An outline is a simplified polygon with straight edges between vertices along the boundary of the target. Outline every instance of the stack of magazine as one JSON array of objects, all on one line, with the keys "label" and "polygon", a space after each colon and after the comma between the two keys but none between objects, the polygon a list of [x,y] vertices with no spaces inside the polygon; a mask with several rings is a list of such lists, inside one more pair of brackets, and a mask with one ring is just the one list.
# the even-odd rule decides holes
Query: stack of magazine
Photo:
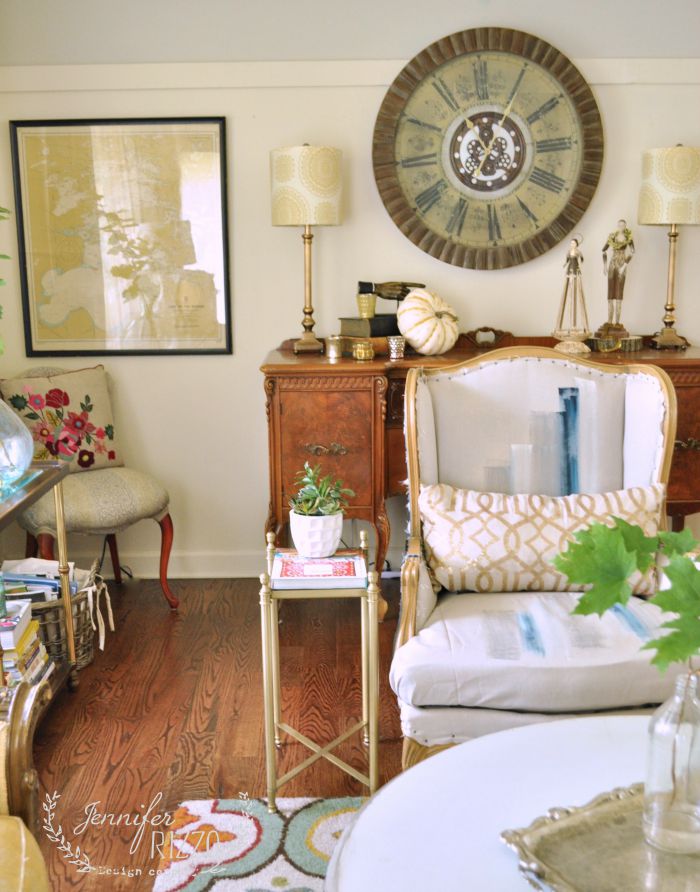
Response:
[{"label": "stack of magazine", "polygon": [[39,622],[31,616],[31,600],[12,600],[7,603],[7,615],[0,619],[0,644],[2,648],[2,682],[10,688],[23,681],[32,684],[48,676],[53,669],[53,663],[49,662],[48,654],[39,633]]},{"label": "stack of magazine", "polygon": [[[39,560],[34,561],[25,559],[20,561],[4,561],[0,569],[0,577],[4,586],[5,595],[8,600],[15,599],[29,600],[34,603],[55,600],[61,597],[61,583],[58,571],[58,562]],[[69,566],[69,575],[71,595],[75,594],[79,588],[74,580],[74,566],[71,562]]]}]

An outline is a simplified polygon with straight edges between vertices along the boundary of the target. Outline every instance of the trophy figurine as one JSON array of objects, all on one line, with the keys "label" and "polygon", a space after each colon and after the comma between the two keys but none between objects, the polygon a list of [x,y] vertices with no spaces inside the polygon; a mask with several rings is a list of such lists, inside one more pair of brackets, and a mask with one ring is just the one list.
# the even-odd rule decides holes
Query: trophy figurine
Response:
[{"label": "trophy figurine", "polygon": [[607,279],[608,319],[598,328],[592,341],[592,345],[595,350],[606,352],[616,350],[631,351],[641,349],[642,343],[641,337],[631,335],[621,321],[623,295],[628,265],[634,256],[635,248],[632,233],[624,219],[620,219],[617,224],[617,229],[610,233],[602,249],[603,271]]},{"label": "trophy figurine", "polygon": [[560,352],[572,354],[589,353],[590,349],[584,342],[590,335],[582,279],[582,270],[583,256],[580,250],[582,236],[577,235],[571,239],[564,265],[566,275],[556,327],[552,334],[560,342],[554,348]]}]

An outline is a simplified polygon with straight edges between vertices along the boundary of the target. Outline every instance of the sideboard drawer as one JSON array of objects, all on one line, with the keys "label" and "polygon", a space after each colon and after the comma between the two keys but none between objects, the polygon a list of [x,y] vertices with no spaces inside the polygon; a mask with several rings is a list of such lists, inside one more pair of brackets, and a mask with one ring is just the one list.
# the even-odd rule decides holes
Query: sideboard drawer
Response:
[{"label": "sideboard drawer", "polygon": [[349,501],[352,507],[366,507],[372,504],[371,475],[368,471],[368,457],[371,453],[372,419],[372,391],[364,390],[309,392],[302,390],[283,390],[280,395],[280,410],[283,421],[280,432],[282,496],[285,505],[296,490],[295,479],[305,462],[321,466],[323,475],[329,474],[342,480],[343,485],[354,490],[355,496]]}]

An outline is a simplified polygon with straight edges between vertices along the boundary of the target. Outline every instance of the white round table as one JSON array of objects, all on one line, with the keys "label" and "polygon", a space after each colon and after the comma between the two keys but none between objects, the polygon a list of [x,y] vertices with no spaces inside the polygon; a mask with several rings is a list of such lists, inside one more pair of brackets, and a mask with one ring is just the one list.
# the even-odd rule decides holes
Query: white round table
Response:
[{"label": "white round table", "polygon": [[329,892],[523,892],[530,887],[519,872],[517,855],[500,840],[502,830],[525,827],[554,806],[583,806],[598,794],[644,780],[649,716],[579,718],[540,723],[484,736],[437,754],[392,780],[368,801],[340,840],[329,865],[325,889]]}]

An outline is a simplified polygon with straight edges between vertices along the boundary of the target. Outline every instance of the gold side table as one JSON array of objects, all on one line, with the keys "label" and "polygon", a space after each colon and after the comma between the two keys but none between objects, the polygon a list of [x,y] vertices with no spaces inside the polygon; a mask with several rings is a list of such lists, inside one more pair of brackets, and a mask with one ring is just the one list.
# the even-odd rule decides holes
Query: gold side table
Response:
[{"label": "gold side table", "polygon": [[[366,786],[372,795],[376,790],[378,785],[378,607],[379,589],[377,572],[368,572],[366,587],[312,589],[304,588],[302,579],[299,588],[274,589],[271,582],[272,564],[276,550],[274,533],[267,533],[267,572],[260,575],[261,587],[260,591],[267,793],[269,812],[276,812],[276,795],[280,788],[298,774],[320,759],[325,759]],[[280,671],[278,621],[278,602],[282,600],[320,599],[325,598],[360,598],[361,608],[362,718],[330,743],[320,745],[282,721],[280,703]],[[280,733],[286,734],[306,747],[313,754],[280,777],[277,776],[277,758],[276,749],[281,743]],[[333,754],[332,750],[357,732],[362,732],[367,751],[368,773],[363,773]],[[367,565],[367,535],[363,530],[359,552]],[[357,550],[346,553],[358,554]]]}]

